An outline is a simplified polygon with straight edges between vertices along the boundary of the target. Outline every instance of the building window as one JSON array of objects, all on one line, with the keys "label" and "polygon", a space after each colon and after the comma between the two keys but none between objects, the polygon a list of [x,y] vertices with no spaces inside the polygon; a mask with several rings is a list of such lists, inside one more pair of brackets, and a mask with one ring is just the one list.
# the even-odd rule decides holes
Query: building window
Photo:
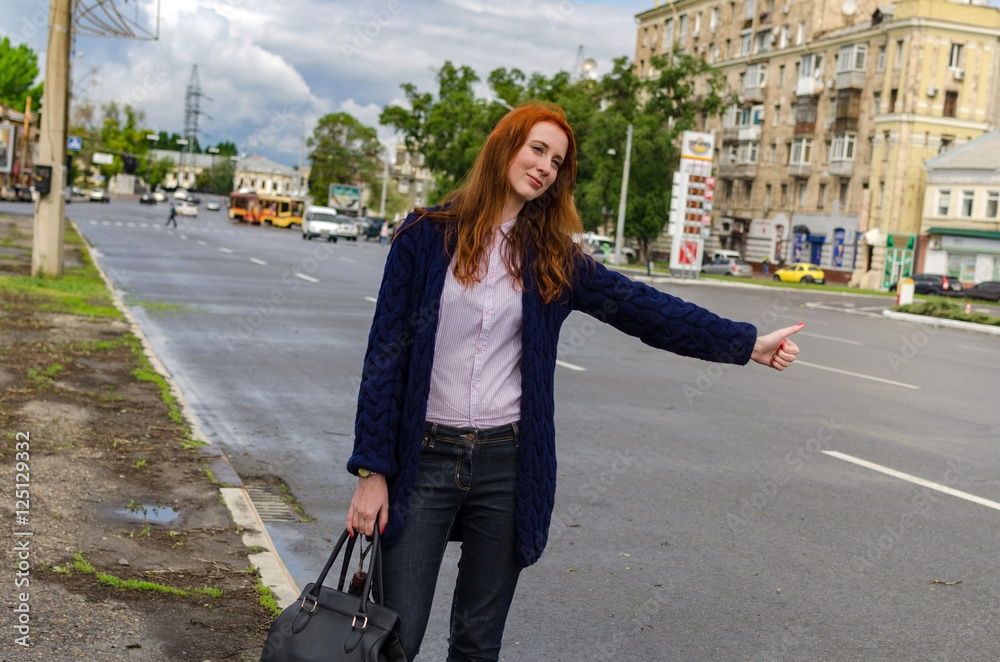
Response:
[{"label": "building window", "polygon": [[747,21],[751,21],[754,19],[755,7],[755,0],[746,0],[745,5],[744,19]]},{"label": "building window", "polygon": [[684,48],[687,40],[688,24],[688,16],[683,14],[680,18],[679,27],[679,31],[677,37],[677,43],[680,48]]},{"label": "building window", "polygon": [[848,198],[849,184],[849,180],[842,180],[840,184],[839,202],[841,210],[845,210],[847,206]]},{"label": "building window", "polygon": [[725,150],[725,163],[732,165],[737,163],[738,149],[737,144],[727,144]]},{"label": "building window", "polygon": [[977,258],[977,254],[957,253],[948,253],[948,276],[966,282],[972,282],[975,278],[975,269]]},{"label": "building window", "polygon": [[818,209],[823,209],[826,203],[827,189],[827,183],[820,183],[819,188],[819,193],[817,205]]},{"label": "building window", "polygon": [[664,33],[664,52],[671,52],[673,48],[674,32],[674,24],[673,19],[667,19],[665,24]]},{"label": "building window", "polygon": [[758,87],[762,88],[766,85],[767,71],[767,64],[755,64],[748,67],[743,83],[743,89],[745,90]]},{"label": "building window", "polygon": [[831,161],[853,161],[856,145],[857,135],[853,133],[844,133],[842,134],[836,134],[833,139]]},{"label": "building window", "polygon": [[726,39],[725,46],[725,57],[727,60],[731,58],[731,41],[730,39]]},{"label": "building window", "polygon": [[947,217],[950,212],[950,207],[951,189],[938,189],[937,202],[937,216]]},{"label": "building window", "polygon": [[765,189],[764,209],[766,210],[770,208],[771,203],[772,191],[772,184],[766,184]]},{"label": "building window", "polygon": [[888,112],[893,114],[896,110],[896,104],[898,96],[898,89],[895,88],[890,91],[889,105]]},{"label": "building window", "polygon": [[756,164],[758,160],[759,143],[754,141],[748,141],[739,143],[737,162],[741,164]]},{"label": "building window", "polygon": [[790,119],[793,126],[796,122],[797,118],[797,109],[798,103],[794,100],[790,105]]},{"label": "building window", "polygon": [[781,108],[781,104],[779,103],[774,105],[774,114],[773,118],[772,125],[776,127],[780,125]]},{"label": "building window", "polygon": [[818,97],[799,97],[800,102],[795,105],[796,111],[795,124],[814,124],[816,120],[818,101]]},{"label": "building window", "polygon": [[715,7],[711,9],[710,17],[709,30],[711,33],[715,33],[717,29],[719,21],[719,8]]},{"label": "building window", "polygon": [[941,145],[939,150],[939,154],[948,151],[951,147],[954,140],[954,136],[947,136],[941,135]]},{"label": "building window", "polygon": [[752,205],[753,180],[749,180],[745,182],[744,193],[744,206],[748,207]]},{"label": "building window", "polygon": [[780,34],[779,44],[779,48],[783,49],[788,47],[790,39],[791,31],[790,25],[786,23],[782,26]]},{"label": "building window", "polygon": [[878,50],[877,67],[877,71],[881,72],[885,70],[886,58],[886,45],[881,45]]},{"label": "building window", "polygon": [[752,30],[745,30],[741,33],[741,37],[740,56],[749,54],[752,44]]},{"label": "building window", "polygon": [[843,73],[853,71],[865,71],[867,52],[867,44],[853,44],[855,45],[844,46],[840,49],[837,62],[837,73]]},{"label": "building window", "polygon": [[698,12],[695,16],[692,33],[692,37],[697,38],[700,33],[702,22],[702,12]]},{"label": "building window", "polygon": [[803,45],[805,38],[805,27],[806,25],[804,21],[800,21],[797,26],[795,41],[795,45]]},{"label": "building window", "polygon": [[786,141],[785,145],[786,147],[786,156],[785,165],[790,165],[791,161],[792,141]]},{"label": "building window", "polygon": [[962,189],[962,195],[960,212],[962,217],[971,218],[973,214],[973,210],[975,195],[975,190]]},{"label": "building window", "polygon": [[824,144],[825,146],[824,159],[823,163],[828,164],[830,160],[831,148],[831,142],[827,140]]},{"label": "building window", "polygon": [[727,107],[723,119],[723,126],[727,128],[736,127],[737,116],[739,112],[739,108],[735,104]]},{"label": "building window", "polygon": [[896,49],[895,68],[901,68],[903,63],[904,40],[898,40],[896,43]]},{"label": "building window", "polygon": [[883,144],[884,148],[883,155],[883,160],[888,161],[889,154],[890,136],[890,132],[884,132],[883,137]]},{"label": "building window", "polygon": [[807,180],[802,180],[797,183],[798,191],[798,204],[799,208],[804,208],[806,204],[807,184]]},{"label": "building window", "polygon": [[786,69],[785,65],[779,65],[779,74],[778,87],[783,89],[785,82],[785,69]]},{"label": "building window", "polygon": [[786,183],[782,183],[780,187],[780,204],[782,208],[786,207],[788,202],[787,198],[788,198],[787,194],[788,192]]},{"label": "building window", "polygon": [[776,164],[777,152],[777,143],[771,143],[770,148],[770,164]]},{"label": "building window", "polygon": [[985,217],[994,219],[998,217],[998,206],[1000,206],[1000,191],[987,191],[986,196],[986,200]]},{"label": "building window", "polygon": [[873,95],[873,114],[877,116],[880,112],[881,93],[877,91]]},{"label": "building window", "polygon": [[961,57],[963,48],[962,44],[951,44],[948,67],[952,69],[957,69],[961,68]]},{"label": "building window", "polygon": [[771,39],[771,29],[765,29],[758,32],[755,39],[755,53],[764,53],[770,51]]},{"label": "building window", "polygon": [[806,138],[799,138],[792,141],[790,160],[790,165],[807,165],[811,163],[811,159],[812,139]]},{"label": "building window", "polygon": [[956,117],[957,101],[958,92],[954,91],[946,91],[943,109],[943,115],[947,117]]}]

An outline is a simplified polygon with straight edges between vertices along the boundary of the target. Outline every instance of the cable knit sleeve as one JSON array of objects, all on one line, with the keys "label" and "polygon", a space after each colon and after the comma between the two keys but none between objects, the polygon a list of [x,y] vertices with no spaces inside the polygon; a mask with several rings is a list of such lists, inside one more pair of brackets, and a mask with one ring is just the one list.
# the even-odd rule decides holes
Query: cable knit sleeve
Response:
[{"label": "cable knit sleeve", "polygon": [[408,359],[408,349],[413,340],[406,320],[410,313],[415,268],[420,233],[414,228],[405,228],[411,223],[405,222],[397,232],[388,255],[365,356],[356,417],[354,451],[347,464],[348,471],[355,474],[359,466],[387,476],[394,476],[398,469],[397,440]]},{"label": "cable knit sleeve", "polygon": [[639,282],[633,281],[585,256],[578,255],[572,302],[573,307],[611,325],[651,346],[684,356],[717,362],[743,365],[749,361],[757,336],[755,325],[725,319],[705,309]]}]

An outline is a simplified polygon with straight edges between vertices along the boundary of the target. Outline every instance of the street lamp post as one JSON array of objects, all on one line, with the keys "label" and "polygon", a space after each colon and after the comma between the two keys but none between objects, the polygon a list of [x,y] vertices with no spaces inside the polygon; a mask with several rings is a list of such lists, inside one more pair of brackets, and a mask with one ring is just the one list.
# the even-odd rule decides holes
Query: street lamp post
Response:
[{"label": "street lamp post", "polygon": [[220,152],[219,147],[209,147],[206,151],[212,154],[210,174],[209,181],[209,185],[213,193],[216,193],[215,186],[215,179],[217,174],[215,170],[216,164],[216,157]]},{"label": "street lamp post", "polygon": [[147,161],[147,179],[146,181],[149,191],[152,192],[151,174],[151,169],[153,157],[152,151],[158,141],[158,135],[150,133],[145,135],[146,139],[150,141],[150,152]]}]

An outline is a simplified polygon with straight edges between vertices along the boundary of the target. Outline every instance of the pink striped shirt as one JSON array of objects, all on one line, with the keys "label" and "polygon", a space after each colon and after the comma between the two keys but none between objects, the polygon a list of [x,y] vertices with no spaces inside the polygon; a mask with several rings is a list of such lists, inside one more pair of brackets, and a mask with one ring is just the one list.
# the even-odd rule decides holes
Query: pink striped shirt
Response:
[{"label": "pink striped shirt", "polygon": [[454,276],[455,259],[449,266],[441,299],[426,417],[427,421],[460,428],[486,429],[516,422],[520,419],[521,383],[520,366],[521,359],[522,291],[515,278],[507,271],[502,254],[509,232],[515,223],[516,219],[501,224],[486,258],[486,273],[482,280],[466,289]]}]

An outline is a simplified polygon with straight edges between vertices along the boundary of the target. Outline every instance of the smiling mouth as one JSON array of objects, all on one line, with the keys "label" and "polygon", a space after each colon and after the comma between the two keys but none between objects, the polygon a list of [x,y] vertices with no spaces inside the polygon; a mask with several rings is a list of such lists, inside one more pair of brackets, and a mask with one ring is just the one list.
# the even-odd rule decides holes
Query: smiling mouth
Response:
[{"label": "smiling mouth", "polygon": [[542,182],[536,178],[530,175],[528,175],[529,178],[535,187],[541,188],[542,186]]}]

